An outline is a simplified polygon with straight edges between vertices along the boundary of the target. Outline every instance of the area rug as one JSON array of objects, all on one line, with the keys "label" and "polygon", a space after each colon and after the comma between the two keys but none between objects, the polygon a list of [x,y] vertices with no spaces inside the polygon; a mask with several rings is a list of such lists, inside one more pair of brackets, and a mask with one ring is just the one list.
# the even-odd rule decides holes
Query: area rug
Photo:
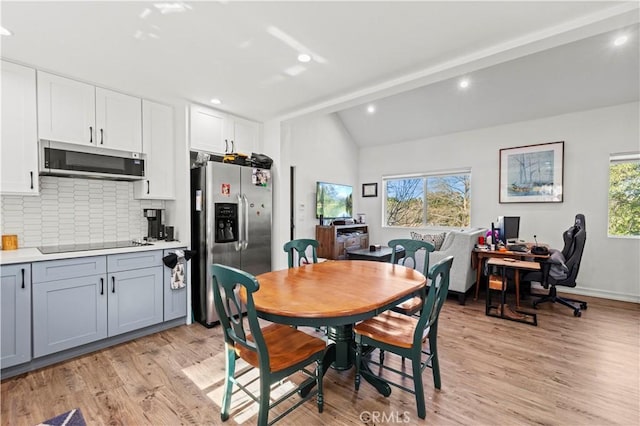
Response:
[{"label": "area rug", "polygon": [[79,408],[72,410],[45,421],[36,426],[86,426],[86,423]]}]

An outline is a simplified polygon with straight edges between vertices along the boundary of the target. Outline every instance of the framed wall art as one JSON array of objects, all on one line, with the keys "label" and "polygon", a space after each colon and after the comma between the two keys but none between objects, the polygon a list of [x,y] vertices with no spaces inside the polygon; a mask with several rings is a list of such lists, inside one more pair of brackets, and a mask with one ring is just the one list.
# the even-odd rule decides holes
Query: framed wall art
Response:
[{"label": "framed wall art", "polygon": [[499,162],[499,203],[552,202],[563,202],[563,179],[564,141],[500,149]]},{"label": "framed wall art", "polygon": [[365,197],[377,197],[377,183],[364,183],[366,184],[362,184],[362,196]]}]

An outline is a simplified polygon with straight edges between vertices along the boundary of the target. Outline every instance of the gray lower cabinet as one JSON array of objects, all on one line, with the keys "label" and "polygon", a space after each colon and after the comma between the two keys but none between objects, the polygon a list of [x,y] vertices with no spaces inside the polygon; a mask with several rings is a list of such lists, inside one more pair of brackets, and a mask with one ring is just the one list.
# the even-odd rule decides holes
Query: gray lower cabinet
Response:
[{"label": "gray lower cabinet", "polygon": [[109,336],[113,336],[162,322],[163,318],[163,283],[162,250],[120,254],[107,256],[107,269],[109,274],[108,325]]},{"label": "gray lower cabinet", "polygon": [[163,281],[162,250],[149,251],[33,263],[33,358],[50,354],[159,323],[163,321]]},{"label": "gray lower cabinet", "polygon": [[107,304],[106,259],[104,255],[84,258],[40,262],[32,264],[33,272],[33,354],[35,358],[103,339],[107,337]]},{"label": "gray lower cabinet", "polygon": [[[187,289],[186,285],[181,288],[172,289],[172,269],[165,267],[164,270],[164,321],[168,321],[174,319],[187,316]],[[186,283],[188,263],[184,263],[184,278]],[[175,252],[176,250],[164,250],[163,257]],[[185,250],[185,248],[181,248],[177,250]]]},{"label": "gray lower cabinet", "polygon": [[1,345],[0,366],[4,368],[31,361],[31,264],[4,265],[0,269],[1,274],[0,287],[0,298],[1,306],[0,321]]},{"label": "gray lower cabinet", "polygon": [[108,333],[110,337],[162,322],[163,318],[163,294],[162,290],[163,276],[162,266],[152,267],[114,273],[109,274],[108,315]]}]

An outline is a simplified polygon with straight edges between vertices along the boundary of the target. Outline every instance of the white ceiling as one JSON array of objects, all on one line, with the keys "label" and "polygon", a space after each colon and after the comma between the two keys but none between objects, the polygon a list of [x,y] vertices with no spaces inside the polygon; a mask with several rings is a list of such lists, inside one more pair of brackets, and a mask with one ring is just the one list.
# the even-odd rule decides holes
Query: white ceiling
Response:
[{"label": "white ceiling", "polygon": [[[10,37],[2,37],[1,52],[3,58],[158,101],[186,100],[207,105],[213,96],[224,100],[218,109],[261,121],[278,117],[291,118],[310,112],[337,112],[359,145],[387,143],[536,117],[540,109],[548,115],[571,109],[587,109],[589,103],[616,103],[638,99],[638,59],[637,26],[626,51],[633,54],[611,62],[621,67],[611,77],[605,64],[612,59],[602,45],[599,54],[582,42],[571,42],[638,23],[638,2],[394,2],[227,2],[188,1],[186,12],[161,14],[153,2],[23,2],[1,1],[0,8],[1,25],[15,33]],[[462,98],[448,78],[468,73],[473,84]],[[375,119],[362,114],[361,104],[381,97]],[[296,61],[299,52],[310,53],[314,59],[305,65]],[[555,47],[568,43],[566,51]],[[546,50],[536,56],[522,57]]]},{"label": "white ceiling", "polygon": [[[434,136],[602,107],[639,100],[640,63],[637,25],[624,28],[630,39],[624,46],[615,47],[612,42],[620,32],[615,30],[462,75],[469,80],[469,87],[462,91],[458,85],[462,77],[452,78],[339,111],[338,115],[354,140],[361,146],[368,146],[416,140]],[[375,106],[375,114],[366,113],[369,105]]]}]

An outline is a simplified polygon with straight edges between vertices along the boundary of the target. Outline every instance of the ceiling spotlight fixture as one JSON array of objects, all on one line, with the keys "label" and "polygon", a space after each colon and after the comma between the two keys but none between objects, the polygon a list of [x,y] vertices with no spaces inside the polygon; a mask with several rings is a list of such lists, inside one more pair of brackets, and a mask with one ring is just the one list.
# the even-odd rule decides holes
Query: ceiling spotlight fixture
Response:
[{"label": "ceiling spotlight fixture", "polygon": [[620,46],[624,44],[628,41],[628,36],[626,35],[621,35],[614,40],[614,46]]},{"label": "ceiling spotlight fixture", "polygon": [[465,78],[461,80],[460,79],[459,86],[460,88],[464,89],[468,88],[470,83],[469,80],[470,79]]},{"label": "ceiling spotlight fixture", "polygon": [[306,63],[311,61],[311,57],[310,55],[305,53],[302,53],[298,55],[297,59],[301,62]]},{"label": "ceiling spotlight fixture", "polygon": [[218,98],[214,98],[209,101],[213,104],[218,105],[222,103],[222,101]]},{"label": "ceiling spotlight fixture", "polygon": [[375,105],[371,104],[367,106],[367,113],[372,114],[376,112],[376,108]]},{"label": "ceiling spotlight fixture", "polygon": [[5,36],[10,36],[14,34],[9,30],[4,27],[0,26],[0,35]]}]

